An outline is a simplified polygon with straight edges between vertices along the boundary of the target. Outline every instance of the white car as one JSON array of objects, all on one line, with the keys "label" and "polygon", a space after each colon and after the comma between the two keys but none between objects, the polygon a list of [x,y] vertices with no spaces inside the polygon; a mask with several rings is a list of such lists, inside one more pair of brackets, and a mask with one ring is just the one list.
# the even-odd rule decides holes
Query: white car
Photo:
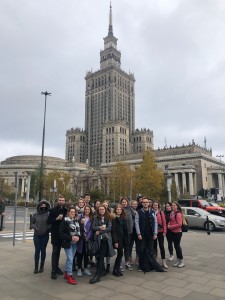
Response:
[{"label": "white car", "polygon": [[214,215],[200,208],[194,207],[182,207],[183,212],[184,210],[186,220],[187,220],[189,227],[202,228],[206,229],[207,231],[207,218],[208,220],[208,227],[210,231],[212,231],[216,229],[225,229],[225,218],[220,216]]}]

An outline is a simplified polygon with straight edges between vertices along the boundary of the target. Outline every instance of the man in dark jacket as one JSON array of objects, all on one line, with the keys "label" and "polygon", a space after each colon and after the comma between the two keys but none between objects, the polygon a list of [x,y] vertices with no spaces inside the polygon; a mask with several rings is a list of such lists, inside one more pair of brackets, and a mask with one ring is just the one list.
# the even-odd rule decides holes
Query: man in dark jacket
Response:
[{"label": "man in dark jacket", "polygon": [[143,208],[139,209],[135,217],[135,226],[137,234],[140,244],[139,255],[140,253],[139,260],[139,268],[145,272],[153,270],[160,272],[164,271],[162,267],[159,265],[154,256],[153,246],[154,244],[154,240],[157,239],[158,228],[157,219],[155,213],[149,207],[149,201],[147,198],[143,198],[142,204]]},{"label": "man in dark jacket", "polygon": [[51,224],[51,234],[52,254],[52,267],[51,278],[53,279],[57,279],[57,274],[62,276],[63,272],[59,267],[59,262],[61,247],[62,243],[59,230],[60,225],[67,213],[67,210],[65,206],[65,200],[64,196],[60,195],[59,194],[57,201],[57,205],[53,208],[50,211],[48,219],[48,224]]}]

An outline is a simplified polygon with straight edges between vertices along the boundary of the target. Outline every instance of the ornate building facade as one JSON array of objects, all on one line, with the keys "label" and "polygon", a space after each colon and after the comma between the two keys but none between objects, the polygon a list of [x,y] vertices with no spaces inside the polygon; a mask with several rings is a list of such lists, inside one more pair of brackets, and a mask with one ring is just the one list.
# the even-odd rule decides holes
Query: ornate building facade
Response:
[{"label": "ornate building facade", "polygon": [[[153,147],[153,132],[149,130],[135,130],[135,79],[133,73],[127,73],[121,69],[121,53],[117,48],[117,38],[113,35],[112,14],[112,8],[110,3],[109,23],[108,34],[104,39],[104,49],[100,51],[100,69],[94,72],[88,71],[85,78],[86,82],[85,101],[85,129],[84,131],[76,129],[67,130],[66,137],[66,159],[71,162],[74,156],[75,161],[80,162],[84,162],[88,161],[88,164],[93,167],[98,167],[103,163],[110,163],[116,155],[120,155],[127,154],[131,152],[137,153]],[[82,131],[83,139],[80,135],[80,131]]]}]

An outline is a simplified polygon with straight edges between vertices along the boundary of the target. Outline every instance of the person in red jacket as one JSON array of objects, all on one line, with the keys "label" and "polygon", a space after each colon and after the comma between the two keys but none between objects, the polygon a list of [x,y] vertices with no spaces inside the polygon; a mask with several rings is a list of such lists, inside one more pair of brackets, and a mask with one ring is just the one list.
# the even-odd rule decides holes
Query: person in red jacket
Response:
[{"label": "person in red jacket", "polygon": [[171,232],[171,237],[173,242],[177,257],[177,261],[175,262],[173,266],[181,268],[185,266],[185,264],[183,258],[182,249],[180,245],[182,236],[182,235],[183,213],[181,208],[177,202],[173,202],[172,205],[172,210],[170,216],[170,220],[167,226],[168,226],[168,228]]},{"label": "person in red jacket", "polygon": [[154,201],[152,205],[152,208],[155,213],[157,217],[158,229],[158,233],[157,238],[158,239],[154,240],[154,248],[156,255],[157,253],[157,244],[159,244],[160,251],[162,262],[162,264],[163,268],[168,269],[168,264],[167,266],[165,256],[164,239],[165,235],[166,237],[167,228],[165,215],[163,211],[161,210],[159,202],[155,201]]}]

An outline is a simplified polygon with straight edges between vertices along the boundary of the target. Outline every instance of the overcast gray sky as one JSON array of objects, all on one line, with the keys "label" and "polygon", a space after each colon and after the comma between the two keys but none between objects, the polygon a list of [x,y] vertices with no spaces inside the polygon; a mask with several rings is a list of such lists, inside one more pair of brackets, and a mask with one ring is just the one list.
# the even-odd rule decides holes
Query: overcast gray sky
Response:
[{"label": "overcast gray sky", "polygon": [[[136,128],[146,127],[154,131],[154,148],[163,147],[166,139],[168,146],[187,144],[193,140],[204,147],[204,135],[207,140],[207,148],[212,147],[214,155],[225,154],[225,0],[112,0],[114,34],[118,39],[118,48],[122,54],[122,70],[134,72],[136,80]],[[85,83],[84,78],[87,70],[99,70],[99,52],[103,47],[103,39],[108,33],[109,0],[0,0],[0,105],[0,162],[10,156],[27,154],[40,155],[41,149],[44,106],[44,98],[40,91],[47,91],[52,93],[47,102],[45,155],[65,157],[65,132],[72,127],[84,127]]]}]

